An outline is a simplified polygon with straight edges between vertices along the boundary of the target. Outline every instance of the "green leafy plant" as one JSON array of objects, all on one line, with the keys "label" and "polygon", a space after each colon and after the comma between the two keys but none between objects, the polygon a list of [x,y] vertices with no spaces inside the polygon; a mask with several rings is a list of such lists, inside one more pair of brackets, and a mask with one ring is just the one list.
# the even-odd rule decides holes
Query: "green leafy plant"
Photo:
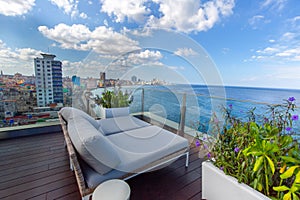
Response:
[{"label": "green leafy plant", "polygon": [[[299,135],[293,127],[300,117],[295,114],[295,98],[291,97],[282,104],[269,106],[264,116],[255,114],[255,108],[248,111],[248,118],[241,119],[233,116],[233,106],[229,105],[227,108],[223,108],[224,118],[222,125],[214,113],[210,123],[210,130],[207,134],[215,140],[209,144],[212,146],[205,148],[208,150],[207,157],[210,160],[225,173],[238,179],[239,182],[245,183],[273,199],[295,200],[299,200],[300,192],[300,164]],[[196,146],[204,145],[200,138],[197,134]]]},{"label": "green leafy plant", "polygon": [[129,95],[127,92],[123,93],[119,88],[117,91],[111,91],[107,90],[104,92],[103,92],[101,97],[98,95],[96,95],[95,102],[96,104],[100,105],[105,108],[112,108],[125,107],[129,106],[132,100],[131,100]]}]

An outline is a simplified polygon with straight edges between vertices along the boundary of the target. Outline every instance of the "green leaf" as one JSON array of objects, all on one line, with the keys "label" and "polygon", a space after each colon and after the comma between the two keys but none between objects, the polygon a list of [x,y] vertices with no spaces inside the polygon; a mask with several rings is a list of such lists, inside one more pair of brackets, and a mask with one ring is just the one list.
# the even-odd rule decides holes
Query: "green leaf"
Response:
[{"label": "green leaf", "polygon": [[278,135],[279,131],[277,127],[275,128],[273,128],[270,133],[269,137],[273,137],[277,135]]},{"label": "green leaf", "polygon": [[300,171],[298,171],[297,175],[296,173],[295,183],[300,183]]},{"label": "green leaf", "polygon": [[273,191],[274,190],[279,192],[286,191],[290,190],[290,188],[284,185],[282,186],[273,187]]},{"label": "green leaf", "polygon": [[292,197],[290,192],[289,192],[283,196],[283,200],[292,200]]},{"label": "green leaf", "polygon": [[295,163],[298,164],[299,163],[300,165],[300,161],[299,160],[289,156],[281,156],[281,160],[282,159],[287,162],[291,163]]},{"label": "green leaf", "polygon": [[291,167],[287,170],[287,171],[280,175],[281,180],[282,179],[285,179],[290,178],[293,174],[295,170],[296,169],[300,166],[293,166]]},{"label": "green leaf", "polygon": [[267,156],[265,156],[267,159],[272,172],[273,175],[275,171],[275,169],[274,164],[272,160]]},{"label": "green leaf", "polygon": [[259,191],[262,191],[263,188],[261,183],[258,183],[257,188]]},{"label": "green leaf", "polygon": [[264,158],[265,157],[261,156],[256,160],[253,170],[255,172],[256,172],[262,164]]},{"label": "green leaf", "polygon": [[299,189],[297,187],[293,185],[290,189],[291,192],[294,193]]},{"label": "green leaf", "polygon": [[299,196],[297,194],[293,193],[292,196],[293,194],[293,200],[300,200]]},{"label": "green leaf", "polygon": [[258,181],[257,177],[256,179],[255,177],[253,184],[253,188],[256,189],[257,189]]}]

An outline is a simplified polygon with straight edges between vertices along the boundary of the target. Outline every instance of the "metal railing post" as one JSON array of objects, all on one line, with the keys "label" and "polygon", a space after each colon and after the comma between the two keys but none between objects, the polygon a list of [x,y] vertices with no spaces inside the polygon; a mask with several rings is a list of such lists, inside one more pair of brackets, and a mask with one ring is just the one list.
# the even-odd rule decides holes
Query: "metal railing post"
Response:
[{"label": "metal railing post", "polygon": [[186,113],[186,92],[185,94],[184,92],[181,106],[180,115],[180,119],[178,131],[178,135],[183,136],[184,134],[185,123]]},{"label": "metal railing post", "polygon": [[144,115],[144,88],[142,88],[141,99],[141,112],[143,118]]}]

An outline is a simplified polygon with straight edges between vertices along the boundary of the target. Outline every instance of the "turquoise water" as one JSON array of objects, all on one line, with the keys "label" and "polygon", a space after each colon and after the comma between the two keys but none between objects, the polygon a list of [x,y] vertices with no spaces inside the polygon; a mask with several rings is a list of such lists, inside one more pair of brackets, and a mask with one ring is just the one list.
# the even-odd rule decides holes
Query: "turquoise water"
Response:
[{"label": "turquoise water", "polygon": [[[198,127],[199,131],[207,131],[209,122],[213,112],[215,113],[220,117],[222,117],[222,106],[229,107],[227,106],[232,105],[234,115],[242,119],[247,119],[249,110],[255,108],[255,113],[263,118],[269,108],[268,105],[273,104],[281,104],[290,97],[295,97],[300,106],[300,90],[277,89],[263,88],[237,87],[210,87],[198,85],[172,85],[168,86],[144,86],[133,91],[133,95],[134,99],[130,107],[131,112],[141,112],[141,100],[142,88],[144,88],[144,111],[149,111],[173,121],[178,122],[180,121],[180,108],[182,101],[183,95],[186,94],[186,125],[191,127],[199,121],[203,126]],[[293,114],[300,114],[298,108]],[[299,122],[297,122],[295,128],[299,128]]]}]

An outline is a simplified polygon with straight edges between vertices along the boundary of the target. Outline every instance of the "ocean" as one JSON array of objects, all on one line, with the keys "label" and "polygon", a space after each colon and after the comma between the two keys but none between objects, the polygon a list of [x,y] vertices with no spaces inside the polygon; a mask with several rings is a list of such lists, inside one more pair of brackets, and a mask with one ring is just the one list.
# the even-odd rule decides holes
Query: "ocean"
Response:
[{"label": "ocean", "polygon": [[[186,119],[185,124],[192,128],[196,128],[200,131],[205,132],[209,129],[209,122],[213,113],[215,113],[220,118],[222,118],[222,107],[232,107],[232,111],[233,115],[241,119],[247,119],[249,110],[254,109],[254,112],[263,119],[269,109],[269,105],[281,104],[286,102],[289,97],[294,97],[296,100],[296,105],[300,106],[300,90],[288,89],[257,88],[247,87],[236,87],[224,86],[226,87],[213,86],[209,87],[201,85],[167,85],[163,86],[156,86],[126,87],[122,88],[132,93],[133,101],[130,106],[130,110],[132,113],[141,112],[142,105],[141,101],[142,89],[144,90],[144,111],[153,113],[167,119],[178,123],[180,120],[180,109],[183,99],[184,94],[186,94]],[[293,129],[299,131],[299,121],[297,121]],[[292,114],[300,114],[299,107]],[[200,127],[195,127],[195,124],[201,123]]]}]

